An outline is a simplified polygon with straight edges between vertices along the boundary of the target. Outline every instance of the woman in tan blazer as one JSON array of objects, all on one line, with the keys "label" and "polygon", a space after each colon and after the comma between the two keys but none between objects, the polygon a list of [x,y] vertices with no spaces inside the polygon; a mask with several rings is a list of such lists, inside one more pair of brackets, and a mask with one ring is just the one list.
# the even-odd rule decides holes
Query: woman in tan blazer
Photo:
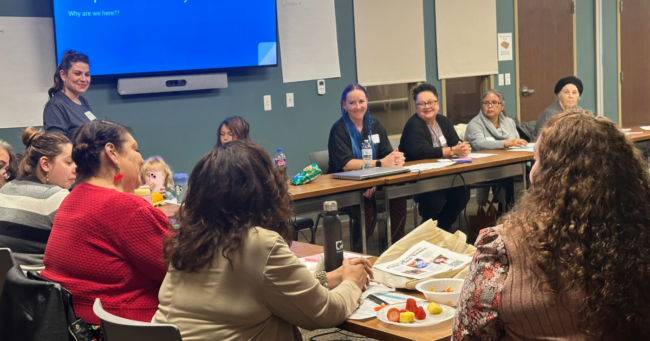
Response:
[{"label": "woman in tan blazer", "polygon": [[293,214],[286,181],[264,149],[251,141],[237,140],[226,144],[203,157],[192,171],[184,205],[179,211],[179,228],[165,245],[165,256],[170,266],[159,293],[159,308],[152,322],[177,324],[185,341],[217,340],[303,340],[297,327],[312,329],[333,327],[343,322],[359,305],[362,290],[372,272],[366,259],[345,260],[340,269],[321,277],[322,285],[296,257],[287,244],[291,240],[292,229],[287,222]]}]

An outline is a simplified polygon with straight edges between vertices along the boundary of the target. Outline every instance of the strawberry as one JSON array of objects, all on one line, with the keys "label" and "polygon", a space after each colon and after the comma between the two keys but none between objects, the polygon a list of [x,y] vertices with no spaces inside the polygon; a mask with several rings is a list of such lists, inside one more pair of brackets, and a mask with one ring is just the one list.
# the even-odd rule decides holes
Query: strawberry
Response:
[{"label": "strawberry", "polygon": [[411,298],[408,298],[406,302],[406,310],[413,313],[417,312],[417,307],[418,307],[415,300]]},{"label": "strawberry", "polygon": [[400,316],[400,311],[396,308],[392,308],[388,310],[387,315],[388,320],[394,322],[399,322]]},{"label": "strawberry", "polygon": [[419,320],[423,320],[426,319],[426,313],[423,307],[422,306],[418,306],[417,310],[415,314],[415,319]]}]

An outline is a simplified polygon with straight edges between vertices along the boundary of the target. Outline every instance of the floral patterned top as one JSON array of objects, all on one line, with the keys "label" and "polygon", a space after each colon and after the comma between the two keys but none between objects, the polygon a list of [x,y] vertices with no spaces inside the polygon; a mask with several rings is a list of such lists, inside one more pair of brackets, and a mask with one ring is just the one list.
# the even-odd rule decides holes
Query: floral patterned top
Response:
[{"label": "floral patterned top", "polygon": [[509,268],[508,254],[503,240],[493,228],[486,228],[481,231],[475,244],[477,248],[462,290],[453,325],[452,340],[499,340],[505,336],[503,324],[500,317],[501,293],[508,274]]}]

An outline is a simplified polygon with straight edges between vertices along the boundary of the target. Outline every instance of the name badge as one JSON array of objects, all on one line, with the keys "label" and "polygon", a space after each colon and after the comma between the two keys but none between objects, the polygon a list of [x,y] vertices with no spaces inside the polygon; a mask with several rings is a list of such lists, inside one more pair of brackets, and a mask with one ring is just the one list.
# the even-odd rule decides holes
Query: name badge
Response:
[{"label": "name badge", "polygon": [[373,142],[373,143],[377,144],[380,143],[380,138],[378,134],[373,134],[372,136],[371,134],[371,138]]},{"label": "name badge", "polygon": [[495,138],[493,137],[486,137],[486,140],[489,141],[495,141]]},{"label": "name badge", "polygon": [[444,136],[440,136],[439,139],[441,145],[443,146],[447,146],[447,142]]},{"label": "name badge", "polygon": [[88,111],[87,111],[84,113],[90,121],[93,121],[97,119],[92,112]]}]

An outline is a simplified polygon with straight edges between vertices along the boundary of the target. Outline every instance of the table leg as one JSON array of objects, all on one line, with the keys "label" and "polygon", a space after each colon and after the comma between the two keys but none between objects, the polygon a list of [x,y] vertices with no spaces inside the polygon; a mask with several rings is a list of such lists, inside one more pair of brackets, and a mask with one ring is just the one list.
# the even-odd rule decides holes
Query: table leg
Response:
[{"label": "table leg", "polygon": [[[360,199],[360,223],[361,229],[362,249],[362,253],[364,254],[368,254],[367,251],[367,235],[365,226],[365,210],[364,195],[364,191],[359,191]],[[352,230],[352,224],[350,224]],[[350,235],[352,236],[352,232]]]},{"label": "table leg", "polygon": [[522,172],[523,186],[524,191],[526,191],[527,185],[527,164],[528,163],[525,162],[521,163],[522,168]]},{"label": "table leg", "polygon": [[379,253],[386,251],[391,244],[391,229],[389,200],[388,198],[386,186],[378,186],[375,193],[376,205],[376,213],[377,217],[376,222],[376,229],[378,234],[379,244]]}]

